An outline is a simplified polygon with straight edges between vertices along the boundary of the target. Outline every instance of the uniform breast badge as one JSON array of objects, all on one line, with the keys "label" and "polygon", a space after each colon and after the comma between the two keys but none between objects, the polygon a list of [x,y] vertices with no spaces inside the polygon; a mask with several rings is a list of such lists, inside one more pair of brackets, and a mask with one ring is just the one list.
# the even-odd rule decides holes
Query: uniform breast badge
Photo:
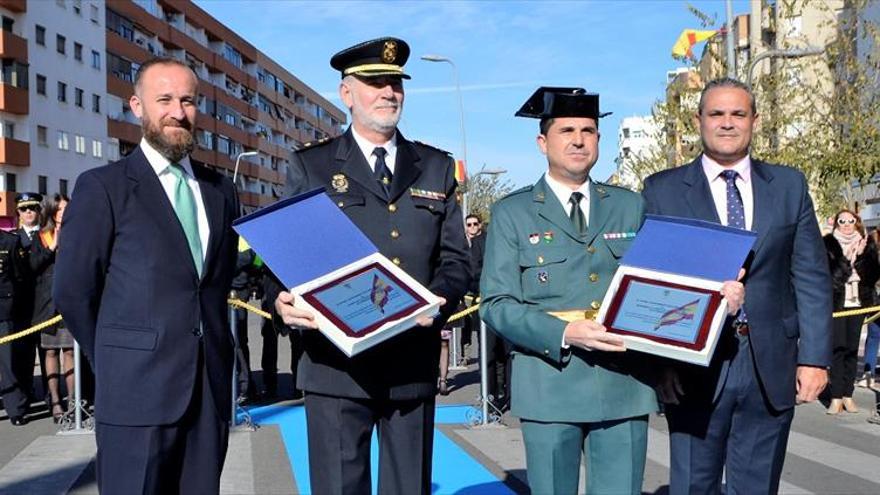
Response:
[{"label": "uniform breast badge", "polygon": [[547,271],[542,270],[537,273],[537,278],[539,283],[542,284],[547,284],[549,280],[549,275]]},{"label": "uniform breast badge", "polygon": [[342,174],[336,174],[332,176],[331,185],[337,193],[346,193],[348,190],[348,182],[346,176]]},{"label": "uniform breast badge", "polygon": [[554,235],[552,231],[547,231],[543,233],[543,238],[545,242],[546,243],[550,244],[553,240]]},{"label": "uniform breast badge", "polygon": [[539,243],[540,241],[540,234],[536,233],[531,233],[528,238],[530,243],[530,244],[535,245]]},{"label": "uniform breast badge", "polygon": [[612,233],[604,233],[602,237],[606,240],[617,239],[632,239],[636,237],[636,232],[616,232]]},{"label": "uniform breast badge", "polygon": [[410,188],[410,193],[411,197],[416,197],[434,200],[442,201],[446,199],[446,195],[443,193],[432,191],[425,190],[414,188]]}]

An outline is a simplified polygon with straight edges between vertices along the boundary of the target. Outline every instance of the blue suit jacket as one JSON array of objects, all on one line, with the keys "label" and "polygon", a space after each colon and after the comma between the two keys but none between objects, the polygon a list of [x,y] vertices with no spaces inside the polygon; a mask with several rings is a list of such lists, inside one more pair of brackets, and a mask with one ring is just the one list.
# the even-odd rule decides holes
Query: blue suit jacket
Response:
[{"label": "blue suit jacket", "polygon": [[212,394],[220,418],[229,418],[233,346],[228,324],[227,298],[235,265],[237,238],[230,225],[238,212],[238,202],[232,183],[227,178],[196,164],[192,166],[200,187],[210,229],[206,260],[199,279],[181,226],[157,176],[139,148],[121,161],[85,172],[78,178],[74,195],[65,212],[55,270],[54,300],[66,323],[91,362],[96,376],[96,418],[103,423],[134,426],[171,424],[181,418],[193,396],[201,346]]},{"label": "blue suit jacket", "polygon": [[[751,342],[759,378],[769,402],[778,411],[795,405],[797,364],[828,367],[831,357],[831,285],[824,248],[804,175],[794,168],[768,164],[752,158],[751,178],[754,200],[752,229],[758,236],[749,260],[746,264],[747,274],[743,281],[746,289],[745,309],[748,315]],[[643,193],[647,213],[702,219],[720,223],[699,156],[692,164],[656,173],[645,180]],[[715,393],[723,386],[725,347],[720,344],[709,370],[689,367],[683,376],[690,383],[692,395]]]}]

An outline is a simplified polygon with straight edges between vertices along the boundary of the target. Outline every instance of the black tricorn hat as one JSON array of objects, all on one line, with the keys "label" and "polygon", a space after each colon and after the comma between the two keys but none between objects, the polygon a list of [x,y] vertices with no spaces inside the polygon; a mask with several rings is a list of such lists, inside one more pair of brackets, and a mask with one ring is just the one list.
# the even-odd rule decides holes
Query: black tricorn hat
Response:
[{"label": "black tricorn hat", "polygon": [[515,114],[514,116],[541,119],[561,117],[584,117],[598,119],[611,114],[611,112],[599,112],[599,95],[595,93],[587,93],[585,89],[574,87],[539,87]]},{"label": "black tricorn hat", "polygon": [[353,75],[364,77],[395,76],[406,79],[411,77],[403,72],[403,66],[410,56],[410,49],[407,43],[400,39],[392,37],[385,37],[367,41],[345,49],[333,55],[329,64],[335,69],[340,71],[342,76]]}]

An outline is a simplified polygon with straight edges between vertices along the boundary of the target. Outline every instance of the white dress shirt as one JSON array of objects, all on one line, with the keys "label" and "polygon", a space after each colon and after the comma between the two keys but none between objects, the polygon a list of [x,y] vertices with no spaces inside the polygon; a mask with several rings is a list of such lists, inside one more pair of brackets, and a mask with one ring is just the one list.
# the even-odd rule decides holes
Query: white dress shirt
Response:
[{"label": "white dress shirt", "polygon": [[376,147],[383,147],[386,151],[385,162],[392,175],[395,173],[395,166],[397,146],[397,132],[395,132],[391,139],[387,142],[381,145],[377,145],[372,143],[358,133],[353,125],[351,127],[352,134],[358,146],[365,157],[372,171],[375,172],[375,165],[377,158],[373,152]]},{"label": "white dress shirt", "polygon": [[560,202],[567,216],[570,216],[572,206],[569,200],[573,192],[579,192],[583,194],[579,204],[588,226],[589,221],[590,207],[590,181],[589,177],[581,186],[574,190],[551,177],[549,173],[544,173],[544,179],[548,186]]},{"label": "white dress shirt", "polygon": [[720,220],[723,225],[728,225],[727,216],[727,184],[725,179],[719,175],[724,171],[730,169],[737,171],[739,175],[736,179],[735,183],[743,202],[746,229],[751,230],[752,226],[754,206],[752,184],[750,175],[751,167],[750,157],[746,156],[731,167],[724,167],[704,154],[702,158],[702,167],[708,181],[714,204]]},{"label": "white dress shirt", "polygon": [[[203,263],[205,260],[210,232],[205,208],[198,182],[195,178],[188,155],[179,162],[185,173],[187,183],[192,191],[195,199],[197,218]],[[165,193],[173,209],[174,206],[174,196],[177,180],[169,169],[170,162],[149,144],[146,140],[142,138],[140,146],[148,162],[158,177]]]}]

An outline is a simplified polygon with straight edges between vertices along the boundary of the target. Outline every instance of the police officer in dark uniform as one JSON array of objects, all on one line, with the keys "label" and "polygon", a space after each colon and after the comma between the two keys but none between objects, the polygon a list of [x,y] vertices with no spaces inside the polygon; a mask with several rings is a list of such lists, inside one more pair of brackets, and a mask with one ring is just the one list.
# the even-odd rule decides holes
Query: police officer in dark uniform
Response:
[{"label": "police officer in dark uniform", "polygon": [[[13,311],[19,303],[17,297],[23,271],[24,253],[19,237],[14,234],[0,230],[0,337],[4,337],[15,331]],[[22,385],[18,380],[14,368],[15,363],[13,354],[17,351],[18,343],[14,342],[0,345],[0,395],[2,395],[4,407],[11,423],[16,426],[26,425],[27,421],[25,417],[28,405],[27,395]]]},{"label": "police officer in dark uniform", "polygon": [[422,318],[418,326],[349,359],[315,328],[313,314],[295,306],[291,293],[281,292],[275,304],[285,324],[301,329],[305,353],[301,361],[298,385],[304,392],[308,429],[311,489],[315,493],[370,493],[370,439],[374,426],[379,430],[379,493],[430,494],[434,404],[437,385],[441,327],[467,289],[469,278],[469,261],[461,213],[457,203],[452,158],[445,152],[404,138],[397,128],[404,99],[402,79],[409,79],[402,68],[410,53],[409,45],[397,38],[382,38],[355,45],[332,56],[331,66],[341,72],[340,97],[352,113],[352,125],[342,136],[295,152],[287,177],[287,195],[324,186],[333,200],[378,248],[380,252],[445,301],[437,318]]}]

